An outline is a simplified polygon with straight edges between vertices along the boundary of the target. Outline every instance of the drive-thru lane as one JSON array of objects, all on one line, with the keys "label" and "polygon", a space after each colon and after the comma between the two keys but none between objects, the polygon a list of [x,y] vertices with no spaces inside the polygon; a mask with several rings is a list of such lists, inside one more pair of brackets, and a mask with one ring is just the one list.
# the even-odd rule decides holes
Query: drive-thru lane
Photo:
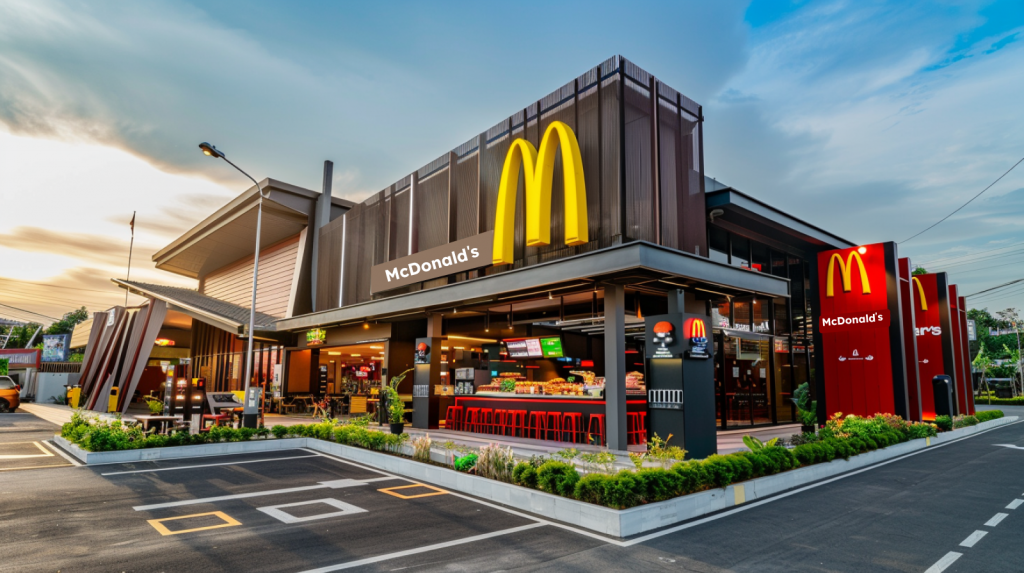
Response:
[{"label": "drive-thru lane", "polygon": [[6,545],[4,568],[21,571],[223,571],[245,569],[271,571],[395,570],[410,567],[418,571],[467,570],[631,571],[644,570],[703,571],[923,571],[944,564],[944,571],[1021,571],[1018,546],[1024,530],[1024,484],[1024,451],[994,444],[1024,445],[1024,422],[968,438],[740,511],[727,512],[689,528],[635,541],[606,539],[547,522],[544,516],[532,516],[306,450],[8,473],[2,489],[9,494],[0,513],[0,528],[18,540]]}]

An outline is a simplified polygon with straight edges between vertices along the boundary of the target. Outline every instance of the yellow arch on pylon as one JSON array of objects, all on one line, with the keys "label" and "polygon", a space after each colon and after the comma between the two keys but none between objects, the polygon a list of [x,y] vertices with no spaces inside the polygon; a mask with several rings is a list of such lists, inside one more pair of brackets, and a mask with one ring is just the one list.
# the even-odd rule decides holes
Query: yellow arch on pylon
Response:
[{"label": "yellow arch on pylon", "polygon": [[912,277],[912,282],[917,285],[917,289],[921,303],[921,311],[927,311],[928,309],[927,300],[925,294],[921,281],[915,276]]},{"label": "yellow arch on pylon", "polygon": [[516,197],[520,167],[523,167],[526,207],[526,246],[550,245],[551,197],[556,151],[562,149],[564,186],[565,244],[571,246],[589,242],[587,203],[582,159],[577,139],[571,128],[563,122],[555,121],[548,126],[541,140],[539,152],[529,141],[519,138],[512,142],[506,156],[501,175],[496,210],[494,242],[492,264],[511,264],[514,260],[514,234]]},{"label": "yellow arch on pylon", "polygon": [[859,253],[855,250],[851,250],[845,263],[839,253],[833,253],[829,262],[827,276],[827,288],[826,297],[834,297],[834,274],[835,264],[838,263],[844,292],[850,292],[852,289],[852,278],[851,274],[852,270],[853,262],[856,261],[859,267],[863,294],[871,294],[871,289],[864,263]]}]

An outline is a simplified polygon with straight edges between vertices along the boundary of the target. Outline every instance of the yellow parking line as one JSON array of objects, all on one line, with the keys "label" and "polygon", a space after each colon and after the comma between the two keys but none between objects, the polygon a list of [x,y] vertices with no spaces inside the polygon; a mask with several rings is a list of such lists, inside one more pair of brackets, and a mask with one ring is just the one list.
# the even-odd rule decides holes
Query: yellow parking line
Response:
[{"label": "yellow parking line", "polygon": [[21,467],[7,468],[0,468],[0,472],[7,471],[22,470],[39,469],[59,467],[73,467],[73,464],[58,464],[54,465],[28,466]]},{"label": "yellow parking line", "polygon": [[23,455],[9,454],[0,455],[0,459],[18,459],[44,457],[52,457],[55,455],[46,449],[38,442],[11,442],[13,443],[0,444],[0,446],[7,445],[30,443],[34,444],[37,448],[43,452],[42,454],[27,454]]},{"label": "yellow parking line", "polygon": [[[154,527],[163,536],[173,535],[236,526],[242,524],[219,510],[214,512],[203,513],[160,519],[148,520],[148,523]],[[222,524],[183,530],[175,531],[171,531],[164,526],[163,522],[192,518],[202,517],[211,515],[215,516],[226,522]]]},{"label": "yellow parking line", "polygon": [[[377,491],[403,499],[414,499],[418,498],[449,494],[450,492],[438,488],[423,484],[416,483],[416,484],[380,489]],[[416,495],[408,496],[398,493],[394,490],[397,490],[420,487],[433,490],[433,493],[428,493]]]}]

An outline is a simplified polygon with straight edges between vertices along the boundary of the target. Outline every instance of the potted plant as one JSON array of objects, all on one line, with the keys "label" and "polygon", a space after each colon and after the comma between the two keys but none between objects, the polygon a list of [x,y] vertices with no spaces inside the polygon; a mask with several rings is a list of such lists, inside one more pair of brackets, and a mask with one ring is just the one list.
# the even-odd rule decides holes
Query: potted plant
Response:
[{"label": "potted plant", "polygon": [[809,387],[809,383],[805,382],[798,386],[793,393],[792,402],[796,405],[797,411],[797,418],[801,424],[801,433],[815,432],[817,423],[816,408],[816,400],[811,400]]},{"label": "potted plant", "polygon": [[156,400],[147,400],[147,404],[149,411],[151,415],[158,415],[162,413],[164,405],[162,401]]},{"label": "potted plant", "polygon": [[389,383],[386,389],[388,417],[390,425],[390,430],[392,434],[399,435],[403,433],[404,429],[404,421],[405,405],[398,392],[398,386],[412,369],[408,369],[392,378]]}]

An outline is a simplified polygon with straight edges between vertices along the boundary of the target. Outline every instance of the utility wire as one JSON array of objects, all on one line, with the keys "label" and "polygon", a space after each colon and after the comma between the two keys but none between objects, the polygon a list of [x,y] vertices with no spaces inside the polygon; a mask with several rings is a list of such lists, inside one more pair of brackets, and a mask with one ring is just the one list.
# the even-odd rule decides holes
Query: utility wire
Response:
[{"label": "utility wire", "polygon": [[1023,242],[1015,243],[1001,247],[960,255],[945,257],[920,263],[914,263],[918,266],[930,266],[939,263],[948,262],[946,261],[968,258],[978,255],[1006,249],[1013,247],[1024,245],[1024,241]]},{"label": "utility wire", "polygon": [[31,311],[26,310],[15,307],[1,303],[0,302],[0,306],[1,306],[15,310],[20,312],[38,316],[42,317],[55,322],[61,320],[52,317]]},{"label": "utility wire", "polygon": [[1021,159],[980,192],[955,210],[941,219],[937,222],[907,239],[904,240],[898,243],[900,244],[908,242],[940,224],[958,212],[979,197],[1008,174],[1018,165],[1022,162],[1024,162],[1024,156]]},{"label": "utility wire", "polygon": [[969,297],[976,296],[988,292],[1003,288],[1018,283],[1024,282],[1024,278],[1020,278],[994,287],[973,293],[969,295],[964,296]]}]

